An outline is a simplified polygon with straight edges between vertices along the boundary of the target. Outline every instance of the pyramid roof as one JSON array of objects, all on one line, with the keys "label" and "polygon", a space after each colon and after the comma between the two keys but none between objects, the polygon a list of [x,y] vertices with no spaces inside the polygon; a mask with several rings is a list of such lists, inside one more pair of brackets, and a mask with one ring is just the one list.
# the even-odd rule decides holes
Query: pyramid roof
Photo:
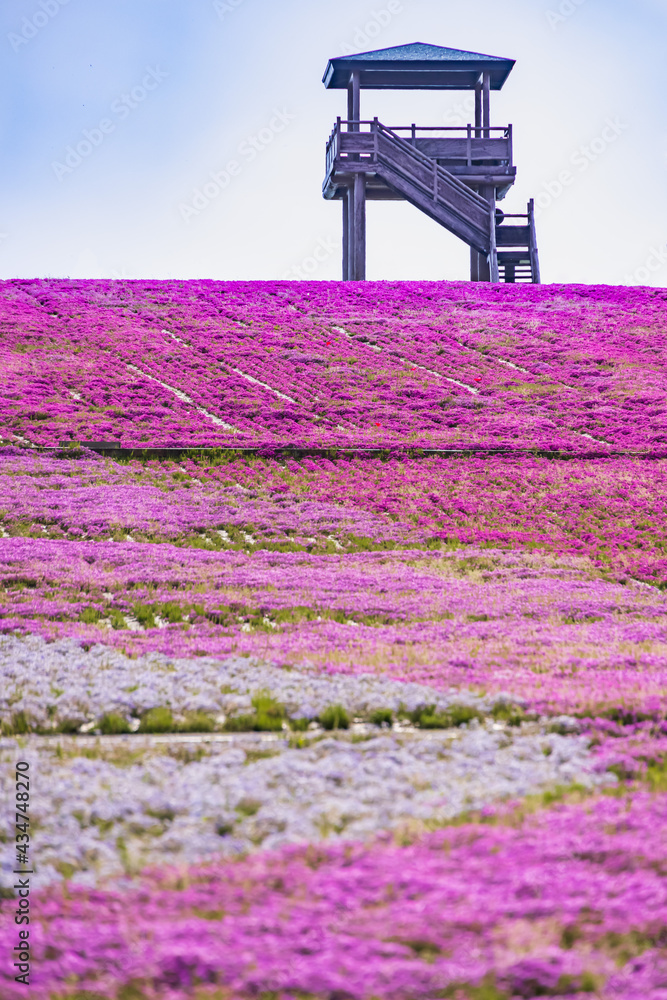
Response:
[{"label": "pyramid roof", "polygon": [[355,70],[360,73],[360,87],[364,89],[440,89],[461,90],[474,89],[481,73],[486,72],[490,74],[491,89],[501,89],[514,64],[514,60],[426,43],[416,42],[367,52],[352,54],[330,59],[325,70],[323,81],[326,88],[341,89],[348,87],[350,73]]}]

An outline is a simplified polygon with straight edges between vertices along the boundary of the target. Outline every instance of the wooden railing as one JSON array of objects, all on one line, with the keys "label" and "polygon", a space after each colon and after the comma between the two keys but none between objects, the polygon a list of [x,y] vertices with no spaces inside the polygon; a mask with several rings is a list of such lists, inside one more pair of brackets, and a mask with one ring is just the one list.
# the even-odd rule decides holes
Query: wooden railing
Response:
[{"label": "wooden railing", "polygon": [[381,174],[388,171],[394,176],[388,181],[410,201],[481,252],[488,253],[494,239],[495,219],[489,202],[438,162],[436,158],[427,155],[415,145],[384,125],[377,119],[365,122],[359,121],[345,122],[338,120],[327,144],[327,178],[341,159],[352,172],[376,167]]},{"label": "wooden railing", "polygon": [[[473,169],[485,161],[493,161],[485,167],[486,175],[495,168],[503,178],[513,175],[512,126],[491,126],[479,129],[472,126],[386,126],[377,120],[345,120],[339,117],[328,139],[326,149],[326,176],[329,181],[337,163],[345,162],[344,170],[354,173],[367,171],[369,165],[378,165],[380,175],[402,195],[488,258],[491,283],[499,280],[498,248],[514,246],[527,247],[533,282],[539,283],[540,277],[533,202],[529,202],[527,214],[497,214],[493,203],[482,197],[462,180],[462,164]],[[505,219],[524,220],[524,225],[512,225],[504,232],[500,224]]]},{"label": "wooden railing", "polygon": [[[531,282],[539,284],[541,281],[534,212],[534,202],[532,198],[528,203],[527,212],[519,214],[513,213],[496,213],[496,227],[497,247],[502,250],[513,247],[520,247],[525,248],[530,261]],[[503,224],[507,219],[522,220],[523,225],[515,223],[505,228]]]},{"label": "wooden railing", "polygon": [[[427,156],[400,137],[394,131],[376,120],[372,123],[373,147],[373,158],[377,161],[379,153],[379,142],[383,141],[396,152],[398,162],[394,164],[400,168],[400,159],[404,158],[408,162],[412,161],[413,169],[404,175],[419,187],[436,202],[459,211],[464,210],[481,228],[485,225],[481,220],[482,215],[486,218],[488,211],[488,202],[444,168],[440,167],[435,160]],[[451,193],[456,195],[456,204],[452,203]]]},{"label": "wooden railing", "polygon": [[[512,126],[490,126],[486,129],[479,129],[470,124],[463,126],[418,126],[412,124],[408,126],[381,126],[432,158],[443,159],[471,168],[486,161],[501,164],[505,169],[513,167],[513,137]],[[364,137],[372,133],[377,120],[343,120],[339,116],[327,143],[326,166],[328,175],[337,155],[350,156],[363,155],[365,151]],[[346,136],[345,149],[339,140],[341,136]],[[350,143],[360,148],[352,150]]]}]

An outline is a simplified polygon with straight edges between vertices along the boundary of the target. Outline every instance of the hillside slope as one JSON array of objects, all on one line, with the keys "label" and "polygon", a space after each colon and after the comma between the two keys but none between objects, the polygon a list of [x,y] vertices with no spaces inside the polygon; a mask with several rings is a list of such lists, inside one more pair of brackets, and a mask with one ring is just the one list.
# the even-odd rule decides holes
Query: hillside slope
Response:
[{"label": "hillside slope", "polygon": [[385,283],[157,281],[16,281],[0,283],[0,420],[5,441],[53,446],[62,440],[119,440],[126,446],[303,445],[307,446],[476,448],[497,447],[556,449],[568,452],[667,450],[667,409],[663,403],[667,360],[667,294],[664,290],[569,286],[490,286],[461,283]]}]

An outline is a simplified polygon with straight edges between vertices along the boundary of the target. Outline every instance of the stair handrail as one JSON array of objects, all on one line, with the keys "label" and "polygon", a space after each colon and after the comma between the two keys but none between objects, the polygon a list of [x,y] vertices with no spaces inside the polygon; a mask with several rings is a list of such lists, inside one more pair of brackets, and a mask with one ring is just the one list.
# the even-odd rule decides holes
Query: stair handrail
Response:
[{"label": "stair handrail", "polygon": [[537,284],[541,283],[539,260],[536,232],[534,210],[534,199],[531,198],[528,203],[527,211],[529,223],[530,235],[530,251],[532,278],[532,282]]},{"label": "stair handrail", "polygon": [[[436,125],[432,126],[402,125],[383,126],[396,133],[400,131],[407,131],[412,135],[413,127],[415,133],[421,131],[461,132],[465,135],[467,131],[468,125],[446,126]],[[344,119],[340,118],[340,125],[351,125],[360,126],[365,125],[372,126],[375,119]],[[489,131],[495,131],[504,133],[503,138],[509,138],[512,130],[512,124],[505,126],[489,126]],[[474,132],[474,126],[470,125],[471,128]]]},{"label": "stair handrail", "polygon": [[[442,169],[433,160],[424,165],[432,174],[432,183],[428,184],[421,180],[416,174],[404,169],[400,163],[396,163],[392,158],[388,158],[393,168],[433,200],[436,205],[440,205],[461,216],[461,210],[448,199],[439,184],[439,180],[442,176]],[[456,184],[451,184],[463,198],[468,201],[469,206],[476,208],[478,211],[486,213],[488,202],[482,198],[481,203],[475,199],[475,193],[469,190],[462,191]],[[444,178],[445,183],[451,183],[451,175]]]},{"label": "stair handrail", "polygon": [[499,283],[499,270],[497,249],[496,236],[496,222],[495,205],[489,202],[488,204],[489,212],[489,223],[490,241],[488,258],[490,271],[490,283]]},{"label": "stair handrail", "polygon": [[456,189],[460,195],[481,210],[487,210],[488,202],[456,177],[437,164],[437,160],[422,153],[387,127],[375,119],[376,126],[375,130],[378,135],[382,135],[395,144],[399,150],[420,163],[421,166],[429,170],[434,170],[434,199],[437,200],[437,187],[435,178],[440,177],[445,185],[448,184]]},{"label": "stair handrail", "polygon": [[[431,190],[416,174],[407,173],[400,163],[394,164],[394,168],[433,199],[435,205],[441,205],[479,233],[488,248],[495,247],[495,211],[488,201],[469,188],[437,163],[436,159],[421,153],[384,126],[375,118],[373,130],[374,132],[373,155],[375,162],[379,162],[378,140],[381,135],[383,141],[399,150],[404,157],[406,155],[425,169],[433,171],[433,185]],[[439,190],[440,178],[445,189],[453,187],[468,205],[481,213],[486,222],[476,222],[443,194]],[[497,256],[494,250],[490,257],[492,271],[498,272]]]}]

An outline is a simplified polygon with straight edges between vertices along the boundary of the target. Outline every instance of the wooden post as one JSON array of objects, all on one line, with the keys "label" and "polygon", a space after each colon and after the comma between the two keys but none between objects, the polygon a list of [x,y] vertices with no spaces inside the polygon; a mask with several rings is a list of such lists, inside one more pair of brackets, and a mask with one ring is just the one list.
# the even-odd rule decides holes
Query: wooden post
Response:
[{"label": "wooden post", "polygon": [[[357,70],[351,72],[348,85],[347,115],[349,120],[357,122],[360,120],[360,72]],[[354,125],[350,127],[350,131],[358,131],[360,127]]]},{"label": "wooden post", "polygon": [[354,280],[354,271],[356,255],[355,230],[354,227],[354,198],[353,185],[352,183],[346,188],[347,200],[346,198],[347,208],[347,281]]},{"label": "wooden post", "polygon": [[349,281],[349,200],[350,190],[348,186],[343,189],[342,206],[342,281]]},{"label": "wooden post", "polygon": [[535,223],[534,210],[534,199],[530,199],[528,203],[528,215],[530,238],[530,252],[531,262],[532,282],[537,284],[541,283],[541,279],[537,244]]},{"label": "wooden post", "polygon": [[477,280],[483,282],[489,282],[495,280],[492,276],[492,262],[495,258],[497,271],[497,256],[495,252],[495,211],[496,191],[494,187],[489,185],[482,185],[479,189],[479,194],[486,199],[489,204],[490,219],[493,218],[494,222],[493,226],[489,222],[490,228],[494,229],[490,237],[490,250],[489,255],[481,254],[478,255],[478,276]]},{"label": "wooden post", "polygon": [[477,282],[480,280],[479,275],[479,260],[480,256],[477,250],[472,247],[470,249],[470,264],[471,282]]},{"label": "wooden post", "polygon": [[513,166],[513,127],[511,123],[508,127],[508,155],[509,159],[508,163],[510,167]]},{"label": "wooden post", "polygon": [[489,130],[490,126],[490,73],[485,71],[482,75],[482,115],[483,137],[488,138],[490,134]]},{"label": "wooden post", "polygon": [[353,254],[351,266],[352,270],[351,279],[358,281],[365,280],[366,229],[365,206],[365,174],[360,172],[354,175],[353,205]]},{"label": "wooden post", "polygon": [[491,280],[490,273],[491,275],[490,269],[489,260],[485,254],[478,254],[478,275],[477,280],[481,282],[488,282]]},{"label": "wooden post", "polygon": [[489,215],[490,223],[489,227],[490,235],[489,268],[489,282],[494,283],[499,283],[499,271],[496,238],[496,220],[495,197],[495,189],[491,189],[493,192],[493,196],[489,203]]},{"label": "wooden post", "polygon": [[475,137],[479,138],[481,137],[482,117],[482,81],[480,77],[475,86]]}]

